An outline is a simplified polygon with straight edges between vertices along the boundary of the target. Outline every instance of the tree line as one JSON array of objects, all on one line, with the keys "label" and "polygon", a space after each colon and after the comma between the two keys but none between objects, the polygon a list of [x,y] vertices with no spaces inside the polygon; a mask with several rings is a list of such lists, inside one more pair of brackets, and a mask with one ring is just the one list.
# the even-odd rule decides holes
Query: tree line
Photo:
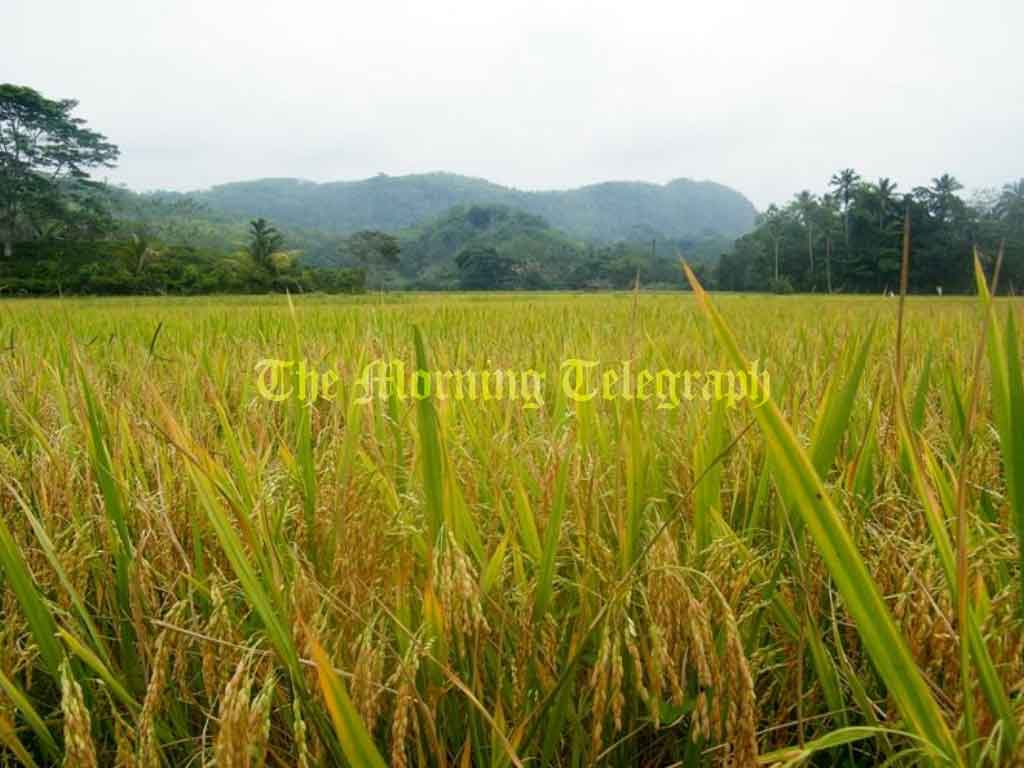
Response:
[{"label": "tree line", "polygon": [[887,176],[870,182],[848,167],[831,176],[827,192],[819,196],[803,189],[784,206],[772,205],[759,216],[755,230],[737,240],[733,251],[721,255],[716,272],[717,287],[722,290],[748,291],[752,290],[826,292],[884,292],[897,290],[905,222],[909,220],[911,237],[910,290],[929,293],[970,291],[973,283],[972,258],[976,247],[987,260],[993,259],[1001,245],[1005,248],[1001,283],[1008,292],[1024,286],[1024,178],[997,190],[980,193],[967,202],[961,196],[962,184],[949,173],[933,178],[930,184],[900,192],[897,183]]}]

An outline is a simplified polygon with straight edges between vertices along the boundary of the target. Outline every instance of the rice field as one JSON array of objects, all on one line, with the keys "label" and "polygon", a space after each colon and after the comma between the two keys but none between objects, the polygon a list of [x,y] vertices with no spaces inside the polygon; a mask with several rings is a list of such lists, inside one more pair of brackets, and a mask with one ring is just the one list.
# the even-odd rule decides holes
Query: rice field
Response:
[{"label": "rice field", "polygon": [[[1005,765],[1021,758],[1024,676],[1021,541],[1024,519],[1024,421],[1019,300],[989,300],[982,281],[980,297],[907,299],[901,322],[898,298],[676,294],[508,295],[11,300],[0,310],[0,766],[500,766]],[[771,396],[761,404],[694,397],[669,408],[656,397],[571,398],[560,384],[571,359],[638,370],[746,370],[754,359],[770,378]],[[534,370],[547,382],[537,408],[512,397],[364,396],[359,375],[374,360],[402,360],[409,370]],[[277,399],[261,393],[260,363],[269,359],[300,361],[337,379],[330,396],[304,397],[293,366]]]}]

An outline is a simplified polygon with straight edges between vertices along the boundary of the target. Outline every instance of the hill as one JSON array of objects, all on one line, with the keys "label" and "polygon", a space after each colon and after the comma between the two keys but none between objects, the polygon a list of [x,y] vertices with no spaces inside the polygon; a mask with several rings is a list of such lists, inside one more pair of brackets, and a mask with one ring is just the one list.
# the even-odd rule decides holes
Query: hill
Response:
[{"label": "hill", "polygon": [[461,251],[472,246],[490,248],[520,265],[525,284],[530,287],[541,287],[560,283],[564,274],[584,256],[584,246],[554,229],[541,217],[502,205],[455,206],[437,218],[401,232],[402,262],[401,272],[406,279],[425,287],[441,288],[454,287],[456,283],[455,259]]},{"label": "hill", "polygon": [[344,234],[363,229],[397,231],[439,216],[455,206],[493,203],[513,207],[543,218],[572,237],[592,241],[608,241],[692,237],[713,234],[730,237],[740,236],[753,228],[756,211],[751,202],[735,190],[713,182],[678,179],[664,185],[636,182],[606,182],[570,190],[534,192],[517,190],[479,179],[445,173],[399,176],[380,175],[366,180],[318,183],[296,179],[264,179],[218,185],[189,195],[214,210],[241,217],[264,216],[281,226]]},{"label": "hill", "polygon": [[[525,289],[602,289],[631,287],[638,276],[644,286],[676,287],[682,282],[676,255],[684,251],[700,264],[719,254],[727,242],[717,237],[702,240],[662,239],[597,244],[580,241],[551,226],[544,218],[505,205],[455,206],[440,216],[399,232],[396,237],[401,249],[397,267],[369,264],[355,256],[359,249],[343,247],[332,264],[344,267],[369,267],[369,285],[401,289],[443,290],[470,287]],[[492,272],[486,277],[468,274],[458,263],[468,252],[491,254],[485,258],[507,271],[503,278]]]}]

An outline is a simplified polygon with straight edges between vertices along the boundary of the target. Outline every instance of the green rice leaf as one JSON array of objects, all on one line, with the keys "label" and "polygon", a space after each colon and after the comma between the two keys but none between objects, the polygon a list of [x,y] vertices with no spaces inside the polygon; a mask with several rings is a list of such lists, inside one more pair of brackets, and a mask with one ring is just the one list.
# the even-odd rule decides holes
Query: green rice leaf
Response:
[{"label": "green rice leaf", "polygon": [[[785,486],[835,583],[856,625],[865,647],[900,711],[910,726],[930,747],[934,757],[953,764],[962,764],[962,758],[942,713],[864,562],[813,464],[774,402],[770,400],[754,412],[774,461],[778,481]],[[719,340],[733,365],[744,370],[748,365],[731,331],[717,312],[690,269],[684,263],[684,269],[692,287]]]}]

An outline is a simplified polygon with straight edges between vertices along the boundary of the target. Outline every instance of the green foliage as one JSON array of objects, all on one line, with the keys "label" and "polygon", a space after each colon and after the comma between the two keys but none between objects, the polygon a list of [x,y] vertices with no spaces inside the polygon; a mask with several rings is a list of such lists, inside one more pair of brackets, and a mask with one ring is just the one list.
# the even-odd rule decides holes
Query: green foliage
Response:
[{"label": "green foliage", "polygon": [[805,190],[784,207],[771,206],[759,219],[755,230],[737,240],[732,250],[718,258],[717,287],[728,290],[774,290],[773,278],[786,279],[798,291],[855,292],[885,293],[898,289],[901,240],[905,213],[910,212],[913,249],[909,277],[909,290],[922,293],[969,292],[973,287],[971,260],[975,245],[991,254],[1004,239],[1006,246],[1003,286],[1019,287],[1024,279],[1024,180],[1006,185],[995,199],[967,202],[957,195],[962,185],[948,173],[933,179],[931,184],[898,197],[896,184],[887,176],[868,183],[850,168],[833,175],[830,186],[835,192],[818,197]]},{"label": "green foliage", "polygon": [[[402,274],[411,284],[442,288],[470,285],[477,289],[502,285],[507,288],[531,286],[535,288],[546,287],[556,281],[561,270],[580,256],[583,247],[551,227],[541,218],[505,206],[476,205],[454,208],[441,217],[402,234]],[[502,279],[488,283],[485,273],[494,268],[507,275]],[[470,276],[475,269],[482,269],[479,279]],[[483,252],[493,252],[493,256],[485,256]],[[459,257],[465,263],[459,266]],[[509,277],[514,271],[516,279]]]},{"label": "green foliage", "polygon": [[[642,286],[680,288],[680,281],[675,259],[678,253],[695,254],[697,262],[718,251],[726,242],[716,236],[672,240],[656,239],[634,240],[605,244],[580,242],[553,228],[542,218],[517,209],[495,205],[458,206],[437,219],[403,233],[401,278],[405,287],[435,289],[520,289],[533,290],[566,288],[579,290],[622,289],[632,288],[638,276]],[[457,260],[463,254],[464,265],[460,267]]]},{"label": "green foliage", "polygon": [[271,271],[276,271],[276,266],[273,256],[282,246],[284,242],[284,238],[276,228],[263,218],[259,218],[250,222],[248,251],[257,264]]},{"label": "green foliage", "polygon": [[5,256],[11,256],[17,239],[62,231],[81,233],[104,227],[106,220],[98,193],[99,185],[89,179],[89,170],[98,167],[112,167],[120,151],[102,135],[85,127],[85,121],[71,115],[79,102],[70,99],[50,100],[31,88],[0,83],[0,239],[3,243]]},{"label": "green foliage", "polygon": [[293,252],[277,252],[277,270],[272,272],[256,263],[246,250],[226,254],[213,250],[188,246],[147,245],[146,258],[139,260],[139,242],[135,240],[93,240],[73,241],[47,240],[23,242],[11,258],[0,258],[0,295],[112,294],[180,294],[293,292],[360,293],[365,290],[365,273],[362,269],[309,267],[296,260]]},{"label": "green foliage", "polygon": [[456,258],[460,277],[460,287],[465,290],[507,290],[515,287],[517,275],[516,271],[517,263],[511,259],[500,254],[494,247],[482,245],[470,245],[459,252]]},{"label": "green foliage", "polygon": [[[781,496],[789,501],[810,533],[856,624],[863,643],[901,712],[911,728],[925,743],[927,750],[955,765],[961,765],[956,743],[945,722],[940,708],[915,662],[906,641],[886,608],[884,600],[811,458],[800,444],[792,427],[774,402],[770,401],[753,413],[762,431]],[[748,364],[732,331],[709,300],[692,273],[687,275],[719,343],[732,364],[746,370]],[[826,422],[826,429],[838,431],[838,424]]]}]

